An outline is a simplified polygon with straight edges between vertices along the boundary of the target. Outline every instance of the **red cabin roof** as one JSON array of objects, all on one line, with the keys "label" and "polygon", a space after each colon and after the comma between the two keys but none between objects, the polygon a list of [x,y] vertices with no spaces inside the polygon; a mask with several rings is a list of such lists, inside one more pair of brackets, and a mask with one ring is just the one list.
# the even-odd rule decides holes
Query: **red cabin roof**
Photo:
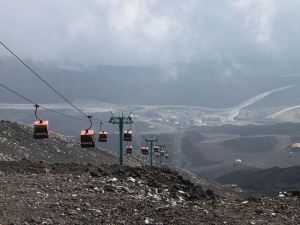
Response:
[{"label": "red cabin roof", "polygon": [[48,126],[49,122],[50,121],[44,120],[39,120],[34,122],[34,126],[38,126],[43,125],[44,126]]},{"label": "red cabin roof", "polygon": [[94,135],[94,130],[86,130],[88,131],[84,130],[82,132],[81,130],[81,135]]},{"label": "red cabin roof", "polygon": [[141,147],[141,152],[145,152],[145,153],[149,151],[149,148],[144,146]]},{"label": "red cabin roof", "polygon": [[130,144],[130,146],[127,146],[126,149],[126,153],[130,153],[129,154],[133,152],[133,148]]}]

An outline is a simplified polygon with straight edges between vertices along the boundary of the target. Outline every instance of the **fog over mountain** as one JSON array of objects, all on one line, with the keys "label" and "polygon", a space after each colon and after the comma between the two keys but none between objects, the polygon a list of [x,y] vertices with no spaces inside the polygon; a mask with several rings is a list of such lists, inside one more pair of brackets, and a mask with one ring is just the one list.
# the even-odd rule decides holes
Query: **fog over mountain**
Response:
[{"label": "fog over mountain", "polygon": [[[27,58],[37,61],[67,63],[80,63],[86,65],[121,65],[162,64],[178,62],[200,62],[204,60],[217,60],[221,65],[224,59],[230,60],[232,65],[237,68],[243,68],[243,61],[254,59],[292,59],[299,56],[299,19],[300,1],[250,0],[201,1],[195,0],[182,1],[178,0],[154,1],[147,0],[143,1],[133,0],[118,1],[104,0],[80,1],[75,0],[59,1],[44,1],[37,4],[35,0],[21,1],[1,0],[0,16],[1,20],[1,40],[6,43],[18,52],[22,58]],[[231,71],[224,70],[224,76],[232,76]],[[1,51],[0,55],[6,55],[6,51]]]},{"label": "fog over mountain", "polygon": [[[44,1],[37,4],[34,0],[22,1],[0,0],[1,5],[6,6],[0,8],[1,29],[0,40],[6,44],[30,65],[73,100],[93,100],[105,102],[132,104],[181,104],[198,105],[217,108],[234,106],[260,93],[293,84],[293,88],[287,91],[277,93],[276,101],[263,102],[270,105],[284,102],[287,106],[299,104],[297,86],[300,70],[298,61],[299,55],[299,17],[300,1],[250,0],[228,0],[219,2],[190,0],[184,1],[147,1],[128,0],[122,1],[101,0],[85,1]],[[0,51],[0,75],[3,82],[40,102],[51,102],[60,100],[49,92],[23,67],[15,59],[11,59],[9,53],[1,46]],[[12,99],[1,90],[1,101]]]},{"label": "fog over mountain", "polygon": [[[29,64],[52,84],[65,94],[73,101],[80,100],[125,104],[146,104],[189,105],[202,106],[216,108],[223,108],[235,106],[261,93],[282,87],[293,85],[292,87],[272,94],[259,101],[255,106],[291,106],[300,104],[298,98],[294,98],[299,95],[298,85],[300,80],[296,77],[282,78],[280,74],[286,70],[292,70],[279,63],[273,62],[273,66],[265,68],[265,63],[269,64],[272,62],[255,62],[255,67],[252,67],[247,61],[247,71],[240,71],[231,67],[235,71],[241,76],[226,78],[222,77],[223,70],[223,66],[218,65],[216,61],[206,61],[201,63],[179,64],[172,64],[164,66],[99,66],[91,67],[82,70],[64,69],[56,66],[45,64],[41,64],[31,61]],[[1,81],[10,87],[24,95],[41,103],[53,103],[62,101],[52,91],[47,88],[21,64],[13,59],[7,58],[0,58],[0,66]],[[0,90],[0,102],[19,102],[21,101],[2,88]],[[165,73],[170,70],[176,74],[176,78],[166,78]]]}]

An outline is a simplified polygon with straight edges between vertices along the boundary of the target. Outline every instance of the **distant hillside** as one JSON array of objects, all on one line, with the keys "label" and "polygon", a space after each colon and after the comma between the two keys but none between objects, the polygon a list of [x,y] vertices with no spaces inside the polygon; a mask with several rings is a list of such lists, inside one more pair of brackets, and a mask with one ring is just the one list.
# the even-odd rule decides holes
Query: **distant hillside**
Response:
[{"label": "distant hillside", "polygon": [[[42,64],[35,62],[29,61],[28,64],[44,77],[60,91],[73,101],[78,100],[91,100],[101,102],[119,103],[128,104],[167,104],[194,105],[221,108],[233,106],[237,105],[258,94],[272,89],[289,85],[296,85],[300,81],[293,79],[283,79],[279,76],[287,72],[287,68],[274,68],[275,63],[271,62],[265,62],[272,64],[272,69],[267,69],[264,63],[259,61],[255,62],[255,67],[245,59],[243,71],[233,66],[231,61],[224,62],[225,67],[219,65],[218,61],[209,61],[194,63],[176,63],[168,65],[134,66],[101,65],[99,66],[83,67],[79,70],[70,68],[64,68],[60,65],[50,64]],[[0,58],[0,67],[1,81],[25,95],[40,102],[56,102],[60,100],[52,91],[47,89],[40,81],[18,62],[14,59],[8,58]],[[267,97],[264,101],[264,106],[293,105],[300,104],[300,99],[293,96],[299,96],[299,89],[295,87],[288,90],[283,91]],[[17,99],[1,90],[0,102],[7,102]],[[225,75],[229,71],[230,76]]]},{"label": "distant hillside", "polygon": [[278,124],[262,125],[245,125],[241,126],[233,125],[211,126],[205,127],[191,127],[187,129],[191,131],[214,132],[219,133],[221,132],[230,134],[234,134],[243,136],[252,135],[290,135],[292,136],[298,134],[300,129],[300,123],[276,123]]},{"label": "distant hillside", "polygon": [[271,136],[266,136],[262,137],[240,137],[235,139],[224,141],[222,144],[223,146],[235,149],[241,153],[247,153],[264,152],[268,152],[273,151],[271,150],[275,148],[275,146],[278,142],[278,141],[275,137]]},{"label": "distant hillside", "polygon": [[251,192],[275,195],[282,191],[286,191],[296,189],[300,189],[300,166],[296,166],[292,167],[284,168],[274,167],[269,169],[265,169],[239,170],[232,172],[218,178],[217,177],[217,182],[224,184],[235,184],[250,192]]},{"label": "distant hillside", "polygon": [[199,145],[201,141],[205,140],[205,137],[198,132],[184,132],[182,136],[180,149],[183,153],[186,159],[189,163],[190,168],[191,167],[196,167],[200,165],[203,166],[207,166],[211,165],[216,164],[219,162],[217,161],[212,159],[210,160],[205,158],[202,152],[197,150]]},{"label": "distant hillside", "polygon": [[275,166],[284,167],[299,166],[300,152],[291,152],[288,147],[295,142],[300,142],[299,132],[300,128],[300,124],[292,123],[281,123],[283,124],[263,125],[229,125],[209,127],[190,127],[175,134],[169,136],[169,138],[160,137],[160,140],[170,145],[172,159],[176,164],[197,174],[205,175],[213,180],[230,172],[238,170],[247,170],[253,168],[267,169]]}]

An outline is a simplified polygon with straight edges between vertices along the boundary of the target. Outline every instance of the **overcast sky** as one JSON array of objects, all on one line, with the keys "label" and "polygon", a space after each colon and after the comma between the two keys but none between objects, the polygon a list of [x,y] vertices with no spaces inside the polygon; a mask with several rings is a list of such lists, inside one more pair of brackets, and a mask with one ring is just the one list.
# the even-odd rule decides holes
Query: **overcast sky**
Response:
[{"label": "overcast sky", "polygon": [[[203,60],[221,58],[237,59],[241,57],[299,57],[300,43],[300,0],[42,0],[0,0],[0,39],[22,57],[44,62],[54,61],[59,62],[71,61],[86,64],[114,64],[123,65],[160,64],[176,62],[195,62]],[[7,55],[4,49],[0,47],[0,55]]]}]

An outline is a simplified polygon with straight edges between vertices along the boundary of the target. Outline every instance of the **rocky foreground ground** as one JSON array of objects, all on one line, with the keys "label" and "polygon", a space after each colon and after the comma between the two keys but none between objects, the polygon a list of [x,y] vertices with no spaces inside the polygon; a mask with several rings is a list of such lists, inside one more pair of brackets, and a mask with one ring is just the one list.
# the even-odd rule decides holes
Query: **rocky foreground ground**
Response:
[{"label": "rocky foreground ground", "polygon": [[140,167],[131,167],[105,166],[95,167],[90,165],[68,164],[49,164],[42,162],[31,162],[26,160],[15,162],[0,162],[0,224],[100,224],[208,224],[300,224],[300,199],[296,196],[289,195],[271,198],[250,197],[246,198],[216,196],[213,191],[205,190],[171,169],[144,166]]}]

